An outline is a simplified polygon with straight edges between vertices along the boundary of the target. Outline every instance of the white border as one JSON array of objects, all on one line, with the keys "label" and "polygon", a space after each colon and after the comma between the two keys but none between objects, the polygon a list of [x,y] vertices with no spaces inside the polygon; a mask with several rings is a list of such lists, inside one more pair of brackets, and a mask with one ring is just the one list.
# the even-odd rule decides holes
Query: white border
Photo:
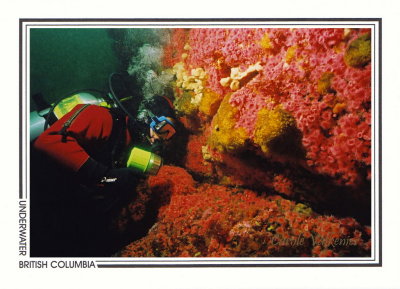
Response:
[{"label": "white border", "polygon": [[[349,20],[337,21],[301,21],[299,25],[296,20],[290,21],[274,21],[270,22],[266,18],[266,22],[254,21],[200,22],[173,22],[174,26],[168,21],[163,22],[153,21],[137,22],[133,21],[113,22],[104,21],[94,22],[71,22],[67,20],[62,22],[54,21],[45,22],[29,21],[24,21],[22,28],[22,94],[23,98],[22,105],[22,118],[23,122],[22,131],[23,140],[22,153],[28,159],[22,161],[23,185],[23,194],[26,198],[29,209],[29,171],[29,135],[26,130],[29,125],[28,111],[30,90],[29,83],[29,29],[34,28],[131,28],[135,27],[146,28],[171,28],[175,27],[200,28],[232,28],[265,27],[273,25],[273,28],[314,28],[318,27],[341,28],[356,27],[371,28],[375,45],[372,50],[373,58],[371,85],[372,108],[371,112],[372,122],[372,131],[375,136],[372,137],[372,177],[372,208],[371,238],[372,244],[371,257],[359,258],[352,257],[344,258],[301,258],[297,257],[277,258],[148,258],[93,258],[98,266],[136,266],[140,267],[155,266],[165,267],[170,266],[186,266],[190,267],[205,266],[251,266],[351,266],[380,265],[379,247],[380,243],[379,204],[380,200],[379,191],[379,164],[379,140],[375,137],[379,136],[379,126],[375,124],[379,123],[379,95],[374,94],[379,91],[379,48],[379,31],[379,21],[353,21]],[[85,258],[76,258],[80,260]]]}]

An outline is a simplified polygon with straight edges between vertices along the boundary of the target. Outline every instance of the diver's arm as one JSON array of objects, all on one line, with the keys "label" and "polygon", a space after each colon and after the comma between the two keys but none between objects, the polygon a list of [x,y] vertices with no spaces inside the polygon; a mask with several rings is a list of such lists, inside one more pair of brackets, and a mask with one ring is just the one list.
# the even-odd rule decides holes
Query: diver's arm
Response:
[{"label": "diver's arm", "polygon": [[86,151],[83,147],[93,147],[100,146],[106,142],[110,137],[113,125],[113,118],[107,109],[97,106],[90,106],[83,110],[74,120],[68,129],[68,135],[63,142],[63,136],[59,133],[64,123],[82,106],[78,105],[73,110],[51,126],[51,127],[41,134],[34,144],[35,148],[48,156],[59,164],[76,173],[76,176],[81,183],[88,185],[96,185],[100,184],[114,190],[123,191],[124,187],[128,190],[136,184],[139,176],[133,171],[127,168],[120,168],[112,169],[93,159]]}]

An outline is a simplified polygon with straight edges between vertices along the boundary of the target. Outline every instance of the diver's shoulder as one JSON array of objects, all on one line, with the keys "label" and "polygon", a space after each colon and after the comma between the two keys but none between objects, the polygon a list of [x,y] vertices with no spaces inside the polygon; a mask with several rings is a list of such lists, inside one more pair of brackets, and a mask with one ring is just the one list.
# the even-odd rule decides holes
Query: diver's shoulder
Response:
[{"label": "diver's shoulder", "polygon": [[[108,108],[96,105],[88,105],[84,110],[80,112],[79,122],[84,121],[88,123],[99,122],[112,122],[113,117],[109,109]],[[79,106],[81,106],[82,105],[77,105],[76,109],[79,110]]]},{"label": "diver's shoulder", "polygon": [[105,115],[109,115],[111,114],[109,109],[108,108],[97,105],[91,104],[93,105],[89,105],[85,110],[86,112],[94,114]]}]

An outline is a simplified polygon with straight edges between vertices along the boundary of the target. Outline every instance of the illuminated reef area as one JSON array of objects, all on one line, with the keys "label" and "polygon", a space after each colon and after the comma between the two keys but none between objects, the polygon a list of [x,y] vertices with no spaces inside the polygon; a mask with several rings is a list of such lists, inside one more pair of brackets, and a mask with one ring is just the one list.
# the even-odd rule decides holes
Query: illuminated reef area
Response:
[{"label": "illuminated reef area", "polygon": [[[144,200],[155,199],[159,209],[156,221],[146,236],[130,244],[121,251],[122,256],[363,256],[371,255],[370,205],[371,185],[371,42],[370,29],[332,29],[172,29],[171,41],[163,47],[163,74],[173,76],[174,103],[182,123],[188,131],[185,158],[163,167],[158,175],[149,179],[140,194]],[[137,214],[140,200],[125,210],[120,222],[122,230],[127,219],[142,218]]]},{"label": "illuminated reef area", "polygon": [[[275,195],[264,194],[260,195],[251,190],[206,183],[199,184],[182,168],[170,166],[164,166],[158,176],[150,178],[148,183],[151,194],[159,196],[169,192],[169,196],[160,207],[157,223],[151,228],[147,236],[129,245],[121,252],[121,256],[193,257],[208,256],[214,257],[277,256],[318,256],[322,257],[343,256],[368,256],[371,246],[370,239],[371,233],[369,228],[361,225],[353,218],[338,218],[331,216],[321,216],[305,205],[291,201]],[[137,206],[131,208],[133,215],[137,214]]]}]

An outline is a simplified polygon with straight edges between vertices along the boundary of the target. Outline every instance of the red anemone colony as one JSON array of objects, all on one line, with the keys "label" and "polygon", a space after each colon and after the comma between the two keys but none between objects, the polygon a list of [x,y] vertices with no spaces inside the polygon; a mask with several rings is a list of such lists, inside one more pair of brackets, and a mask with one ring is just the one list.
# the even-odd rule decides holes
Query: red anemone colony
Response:
[{"label": "red anemone colony", "polygon": [[[173,29],[170,44],[164,47],[164,72],[174,74],[174,102],[181,121],[189,133],[186,156],[182,163],[163,167],[157,176],[149,178],[142,193],[160,199],[157,220],[146,236],[122,249],[121,256],[189,256],[193,257],[260,256],[321,256],[369,256],[371,252],[370,210],[371,178],[371,31],[367,29],[293,29],[260,28],[216,29]],[[125,215],[135,211],[127,209]]]}]

